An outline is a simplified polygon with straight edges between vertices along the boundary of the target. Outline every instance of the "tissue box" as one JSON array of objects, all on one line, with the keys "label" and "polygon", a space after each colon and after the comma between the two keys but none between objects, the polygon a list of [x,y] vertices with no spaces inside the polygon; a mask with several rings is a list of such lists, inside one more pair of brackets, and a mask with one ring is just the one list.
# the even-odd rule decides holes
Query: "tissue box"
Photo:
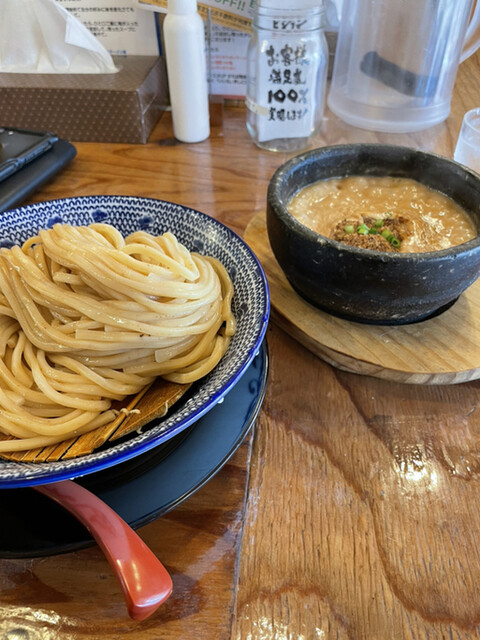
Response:
[{"label": "tissue box", "polygon": [[145,143],[168,102],[168,89],[166,71],[163,57],[153,56],[113,57],[119,72],[112,74],[28,74],[0,73],[0,126],[5,126],[53,132],[60,137],[72,141]]}]

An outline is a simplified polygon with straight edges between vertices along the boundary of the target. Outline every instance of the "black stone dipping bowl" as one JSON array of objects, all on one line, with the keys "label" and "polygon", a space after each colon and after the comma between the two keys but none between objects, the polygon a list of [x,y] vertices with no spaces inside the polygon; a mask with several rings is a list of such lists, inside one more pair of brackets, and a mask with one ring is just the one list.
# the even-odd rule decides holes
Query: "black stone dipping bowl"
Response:
[{"label": "black stone dipping bowl", "polygon": [[[296,156],[277,169],[270,181],[267,194],[267,227],[270,244],[276,259],[294,289],[307,301],[326,312],[351,320],[373,324],[402,324],[420,321],[440,313],[451,305],[480,275],[480,176],[462,165],[439,155],[399,146],[361,143],[318,148]],[[450,197],[470,215],[477,229],[477,237],[463,244],[439,251],[420,253],[396,253],[376,251],[353,247],[318,234],[298,222],[287,210],[288,202],[300,189],[317,181],[353,175],[406,177],[413,179]]]}]

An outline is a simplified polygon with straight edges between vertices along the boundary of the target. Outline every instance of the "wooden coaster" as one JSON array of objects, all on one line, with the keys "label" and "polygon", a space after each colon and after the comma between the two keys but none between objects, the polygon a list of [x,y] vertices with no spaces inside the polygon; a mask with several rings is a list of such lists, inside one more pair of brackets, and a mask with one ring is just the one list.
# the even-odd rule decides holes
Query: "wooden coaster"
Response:
[{"label": "wooden coaster", "polygon": [[271,293],[272,319],[302,344],[318,356],[338,368],[347,371],[405,383],[422,384],[451,384],[469,381],[480,378],[480,279],[462,294],[452,307],[437,317],[410,325],[387,326],[368,325],[340,319],[316,308],[307,302],[294,291],[274,258],[267,236],[265,214],[261,213],[252,219],[246,230],[244,238],[259,259],[266,273]]}]

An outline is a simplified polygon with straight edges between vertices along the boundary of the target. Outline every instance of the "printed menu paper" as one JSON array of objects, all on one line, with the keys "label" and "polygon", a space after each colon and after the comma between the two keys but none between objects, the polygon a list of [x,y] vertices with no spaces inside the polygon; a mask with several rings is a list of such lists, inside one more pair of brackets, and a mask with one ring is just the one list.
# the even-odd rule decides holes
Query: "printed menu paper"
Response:
[{"label": "printed menu paper", "polygon": [[[251,31],[251,20],[255,4],[255,0],[200,0],[198,3],[198,12],[204,20],[208,18],[213,22],[238,30],[243,31],[247,33]],[[162,11],[166,11],[168,0],[137,0],[137,4],[140,6],[152,7]]]},{"label": "printed menu paper", "polygon": [[159,55],[159,44],[155,16],[151,13],[141,9],[134,0],[57,0],[58,3],[80,20],[103,45],[111,55]]}]

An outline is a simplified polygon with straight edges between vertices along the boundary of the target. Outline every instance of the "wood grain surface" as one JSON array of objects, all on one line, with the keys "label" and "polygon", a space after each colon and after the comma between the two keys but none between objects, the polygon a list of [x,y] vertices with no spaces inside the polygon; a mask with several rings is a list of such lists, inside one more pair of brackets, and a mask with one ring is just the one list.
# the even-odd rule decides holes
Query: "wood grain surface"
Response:
[{"label": "wood grain surface", "polygon": [[[0,560],[0,640],[326,640],[470,640],[480,637],[480,458],[479,380],[453,385],[410,385],[342,371],[327,364],[272,321],[268,333],[271,366],[267,395],[254,432],[220,473],[182,506],[138,531],[174,576],[174,594],[153,617],[139,624],[128,619],[115,580],[97,547],[46,559]],[[257,150],[247,135],[243,108],[228,108],[207,142],[185,146],[173,140],[170,116],[165,113],[147,145],[78,144],[78,158],[59,176],[34,196],[37,201],[73,195],[127,194],[162,198],[203,210],[242,234],[250,220],[264,209],[268,178],[288,156]],[[358,140],[406,144],[451,156],[464,111],[480,104],[480,58],[478,54],[460,66],[450,118],[443,124],[409,136],[372,133],[344,125],[327,112],[317,146]]]},{"label": "wood grain surface", "polygon": [[266,272],[269,284],[274,318],[277,323],[300,342],[324,360],[343,370],[404,383],[419,384],[452,384],[478,379],[480,375],[480,279],[467,289],[452,306],[438,317],[406,325],[388,326],[377,326],[348,321],[333,316],[314,307],[295,292],[273,255],[268,238],[265,216],[263,212],[253,217],[244,233],[244,238],[256,254]]}]

